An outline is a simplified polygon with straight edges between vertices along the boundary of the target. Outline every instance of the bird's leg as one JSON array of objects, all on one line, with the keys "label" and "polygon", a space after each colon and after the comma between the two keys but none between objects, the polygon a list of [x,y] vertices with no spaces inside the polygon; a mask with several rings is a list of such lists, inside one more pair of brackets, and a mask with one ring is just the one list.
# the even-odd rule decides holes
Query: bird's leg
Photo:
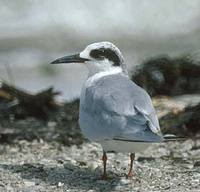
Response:
[{"label": "bird's leg", "polygon": [[103,151],[102,162],[103,160],[103,174],[101,178],[102,180],[106,180],[107,179],[106,168],[107,156],[105,151]]},{"label": "bird's leg", "polygon": [[130,155],[130,161],[131,159],[130,163],[130,167],[129,171],[127,175],[127,178],[131,179],[133,176],[132,167],[133,169],[133,161],[135,157],[135,155],[136,154],[132,153]]}]

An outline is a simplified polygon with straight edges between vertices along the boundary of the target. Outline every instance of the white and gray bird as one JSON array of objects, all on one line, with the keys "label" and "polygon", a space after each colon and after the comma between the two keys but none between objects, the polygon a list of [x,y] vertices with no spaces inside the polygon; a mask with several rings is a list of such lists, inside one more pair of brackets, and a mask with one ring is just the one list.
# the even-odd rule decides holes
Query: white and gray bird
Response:
[{"label": "white and gray bird", "polygon": [[151,143],[162,142],[164,139],[161,133],[157,116],[150,97],[145,90],[140,87],[130,80],[124,59],[119,49],[113,44],[109,42],[99,42],[88,45],[82,52],[77,54],[60,58],[52,62],[52,64],[63,63],[81,63],[85,64],[89,71],[88,77],[83,86],[80,99],[79,124],[83,133],[89,140],[100,143],[103,149],[103,157],[102,157],[104,168],[102,179],[106,179],[106,165],[107,157],[106,152],[114,151],[115,152],[126,152],[130,153],[130,160],[131,158],[130,168],[127,177],[132,177],[132,169],[135,152],[141,151],[148,147]]}]

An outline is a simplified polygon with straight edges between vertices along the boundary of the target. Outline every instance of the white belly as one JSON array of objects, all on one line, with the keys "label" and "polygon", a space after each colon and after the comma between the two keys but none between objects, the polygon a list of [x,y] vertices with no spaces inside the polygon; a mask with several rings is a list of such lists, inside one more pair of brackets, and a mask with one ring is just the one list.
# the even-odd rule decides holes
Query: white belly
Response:
[{"label": "white belly", "polygon": [[105,140],[101,142],[100,142],[103,148],[106,152],[110,152],[112,151],[116,152],[133,153],[142,151],[149,147],[152,144],[148,142],[132,142],[128,141],[114,140]]}]

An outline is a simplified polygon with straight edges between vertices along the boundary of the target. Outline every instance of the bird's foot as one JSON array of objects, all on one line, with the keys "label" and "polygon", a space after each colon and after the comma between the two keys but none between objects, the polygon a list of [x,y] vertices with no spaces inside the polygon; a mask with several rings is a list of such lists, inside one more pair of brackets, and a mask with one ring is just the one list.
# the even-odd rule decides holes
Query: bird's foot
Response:
[{"label": "bird's foot", "polygon": [[132,180],[134,178],[134,174],[131,172],[130,172],[126,175],[126,179],[128,179]]}]

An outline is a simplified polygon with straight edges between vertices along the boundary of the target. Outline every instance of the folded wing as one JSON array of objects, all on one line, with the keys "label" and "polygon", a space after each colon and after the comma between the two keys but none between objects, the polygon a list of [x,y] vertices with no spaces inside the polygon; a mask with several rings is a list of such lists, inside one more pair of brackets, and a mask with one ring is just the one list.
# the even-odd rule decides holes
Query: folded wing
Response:
[{"label": "folded wing", "polygon": [[161,136],[158,120],[154,108],[152,104],[151,99],[144,89],[138,86],[134,83],[126,76],[122,74],[114,74],[116,75],[105,76],[98,80],[88,87],[86,88],[84,98],[81,102],[80,119],[81,128],[86,135],[92,140],[96,140],[97,141],[105,139],[124,139],[138,141],[142,141],[157,142],[162,140],[162,134]]}]

